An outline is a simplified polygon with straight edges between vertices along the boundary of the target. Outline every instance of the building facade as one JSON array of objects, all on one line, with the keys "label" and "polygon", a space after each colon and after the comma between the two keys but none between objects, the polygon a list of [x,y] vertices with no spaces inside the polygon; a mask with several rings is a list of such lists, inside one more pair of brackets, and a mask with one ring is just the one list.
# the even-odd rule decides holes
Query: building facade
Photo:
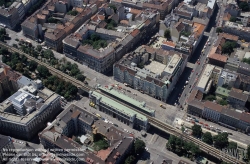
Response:
[{"label": "building facade", "polygon": [[0,163],[3,163],[9,160],[9,158],[13,157],[13,156],[16,152],[15,153],[15,148],[13,144],[13,142],[11,138],[12,137],[1,135],[0,133]]},{"label": "building facade", "polygon": [[15,7],[3,8],[2,6],[0,9],[0,23],[7,26],[8,28],[13,29],[14,29],[19,22],[20,21],[18,11]]}]

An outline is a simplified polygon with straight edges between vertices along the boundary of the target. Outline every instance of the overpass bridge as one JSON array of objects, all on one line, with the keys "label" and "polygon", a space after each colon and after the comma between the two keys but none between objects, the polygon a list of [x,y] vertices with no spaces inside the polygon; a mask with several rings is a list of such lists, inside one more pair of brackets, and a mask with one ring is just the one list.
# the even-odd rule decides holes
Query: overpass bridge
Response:
[{"label": "overpass bridge", "polygon": [[195,64],[188,62],[187,63],[186,67],[194,69],[195,65]]},{"label": "overpass bridge", "polygon": [[[128,107],[135,111],[144,115],[148,118],[150,125],[155,127],[167,133],[180,137],[185,140],[194,142],[197,145],[199,145],[200,149],[206,153],[207,153],[223,161],[231,163],[243,164],[245,163],[241,161],[205,143],[191,136],[183,134],[180,130],[176,129],[172,126],[168,124],[146,114],[136,109],[130,105],[114,98],[104,93],[99,90],[95,90],[105,96],[110,98],[115,101]],[[33,60],[39,64],[44,66],[48,68],[51,73],[56,75],[65,80],[65,81],[69,81],[75,85],[80,89],[81,89],[86,92],[88,92],[94,89],[87,85],[86,85],[82,82],[54,68],[45,63],[44,63],[29,55],[21,51],[2,42],[0,42],[0,46],[9,49],[10,52],[16,52],[25,56],[29,59],[27,60]]]}]

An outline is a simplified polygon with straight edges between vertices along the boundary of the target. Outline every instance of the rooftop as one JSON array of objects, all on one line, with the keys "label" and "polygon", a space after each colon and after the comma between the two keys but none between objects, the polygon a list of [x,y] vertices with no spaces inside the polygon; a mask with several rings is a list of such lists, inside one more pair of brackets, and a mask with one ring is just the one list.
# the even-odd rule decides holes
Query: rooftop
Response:
[{"label": "rooftop", "polygon": [[239,100],[246,102],[248,99],[248,95],[242,92],[238,92],[238,91],[232,89],[229,93],[229,97],[232,97]]},{"label": "rooftop", "polygon": [[227,89],[219,86],[219,88],[218,86],[215,92],[217,94],[222,95],[226,97],[228,97],[230,90]]},{"label": "rooftop", "polygon": [[0,134],[0,150],[2,150],[2,148],[3,148],[8,144],[11,142],[12,142],[11,137],[3,135]]},{"label": "rooftop", "polygon": [[140,102],[122,93],[117,91],[118,90],[113,89],[113,87],[109,86],[111,87],[103,87],[100,85],[99,84],[98,89],[106,92],[114,96],[119,98],[120,99],[125,101],[141,109],[142,110],[147,112],[148,113],[153,113],[156,111],[151,109],[150,109],[146,107],[146,103],[144,102]]},{"label": "rooftop", "polygon": [[197,85],[198,88],[206,88],[208,82],[209,82],[211,74],[212,74],[212,72],[215,67],[215,66],[210,64],[206,64],[206,65],[203,71],[199,81]]},{"label": "rooftop", "polygon": [[112,106],[110,107],[114,108],[121,113],[123,113],[123,114],[128,116],[129,117],[135,117],[140,120],[143,121],[147,121],[147,117],[146,117],[143,115],[139,113],[138,113],[131,109],[111,99],[95,91],[93,91],[92,94],[96,97],[98,98],[96,99],[100,99],[100,103],[101,101],[102,103],[107,105],[108,106]]},{"label": "rooftop", "polygon": [[216,103],[209,101],[205,101],[204,106],[204,107],[215,111],[220,113],[222,110],[223,108],[224,107]]}]

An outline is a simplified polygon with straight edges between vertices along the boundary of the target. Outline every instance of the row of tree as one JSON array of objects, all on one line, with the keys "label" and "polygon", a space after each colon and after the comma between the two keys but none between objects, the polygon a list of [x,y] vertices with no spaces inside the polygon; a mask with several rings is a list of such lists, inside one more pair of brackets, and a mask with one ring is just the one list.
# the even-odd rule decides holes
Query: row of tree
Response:
[{"label": "row of tree", "polygon": [[21,46],[21,50],[26,53],[36,58],[41,58],[42,61],[51,65],[57,69],[63,72],[68,74],[73,77],[81,81],[85,81],[85,77],[80,71],[77,64],[71,64],[71,62],[66,62],[66,59],[64,58],[61,60],[56,59],[54,55],[53,51],[49,50],[43,50],[41,45],[38,45],[36,48],[31,44],[24,41],[19,41],[19,45]]},{"label": "row of tree", "polygon": [[237,149],[237,143],[233,142],[229,142],[228,139],[228,133],[224,133],[224,132],[214,136],[209,132],[204,133],[203,135],[202,130],[202,129],[200,125],[194,124],[196,125],[192,126],[192,134],[194,137],[201,138],[202,141],[210,145],[214,145],[214,147],[221,149],[225,148],[232,149]]},{"label": "row of tree", "polygon": [[58,94],[64,96],[67,100],[74,99],[77,94],[78,90],[76,86],[69,82],[67,82],[57,77],[58,76],[51,75],[47,67],[40,65],[38,67],[38,65],[35,61],[31,60],[32,61],[27,61],[27,57],[18,53],[14,52],[14,53],[9,52],[7,49],[4,48],[0,49],[0,55],[2,55],[2,61],[11,67],[12,69],[22,73],[25,76],[30,78],[31,76],[31,72],[38,71],[37,78],[42,79],[44,86],[45,86]]},{"label": "row of tree", "polygon": [[190,157],[190,158],[194,158],[201,152],[199,146],[196,145],[192,142],[188,142],[183,140],[182,138],[174,136],[175,135],[171,135],[166,145],[167,149],[170,150],[175,153],[181,156],[184,155],[186,155]]}]

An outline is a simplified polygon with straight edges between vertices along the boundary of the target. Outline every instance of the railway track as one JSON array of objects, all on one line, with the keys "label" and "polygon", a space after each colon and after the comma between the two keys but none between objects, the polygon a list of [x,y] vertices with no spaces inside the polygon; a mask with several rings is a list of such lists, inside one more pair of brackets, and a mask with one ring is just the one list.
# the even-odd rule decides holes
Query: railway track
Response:
[{"label": "railway track", "polygon": [[[106,94],[99,90],[95,90],[98,92],[125,106],[130,108],[139,113],[145,115],[148,119],[150,124],[166,132],[176,136],[181,137],[185,140],[194,142],[197,145],[199,145],[200,149],[205,152],[217,158],[226,162],[229,162],[237,164],[245,164],[245,163],[233,157],[228,155],[217,149],[191,136],[185,135],[183,135],[183,134],[180,130],[176,129],[170,125],[167,124],[153,117],[149,116],[142,112],[136,109],[131,106],[120,101]],[[82,82],[54,68],[45,63],[44,63],[33,57],[21,51],[2,42],[0,42],[0,46],[9,49],[9,51],[16,52],[25,56],[30,60],[34,60],[36,62],[40,65],[42,65],[46,67],[52,72],[70,81],[79,87],[81,87],[84,91],[88,92],[93,89],[89,86],[86,85]]]}]

